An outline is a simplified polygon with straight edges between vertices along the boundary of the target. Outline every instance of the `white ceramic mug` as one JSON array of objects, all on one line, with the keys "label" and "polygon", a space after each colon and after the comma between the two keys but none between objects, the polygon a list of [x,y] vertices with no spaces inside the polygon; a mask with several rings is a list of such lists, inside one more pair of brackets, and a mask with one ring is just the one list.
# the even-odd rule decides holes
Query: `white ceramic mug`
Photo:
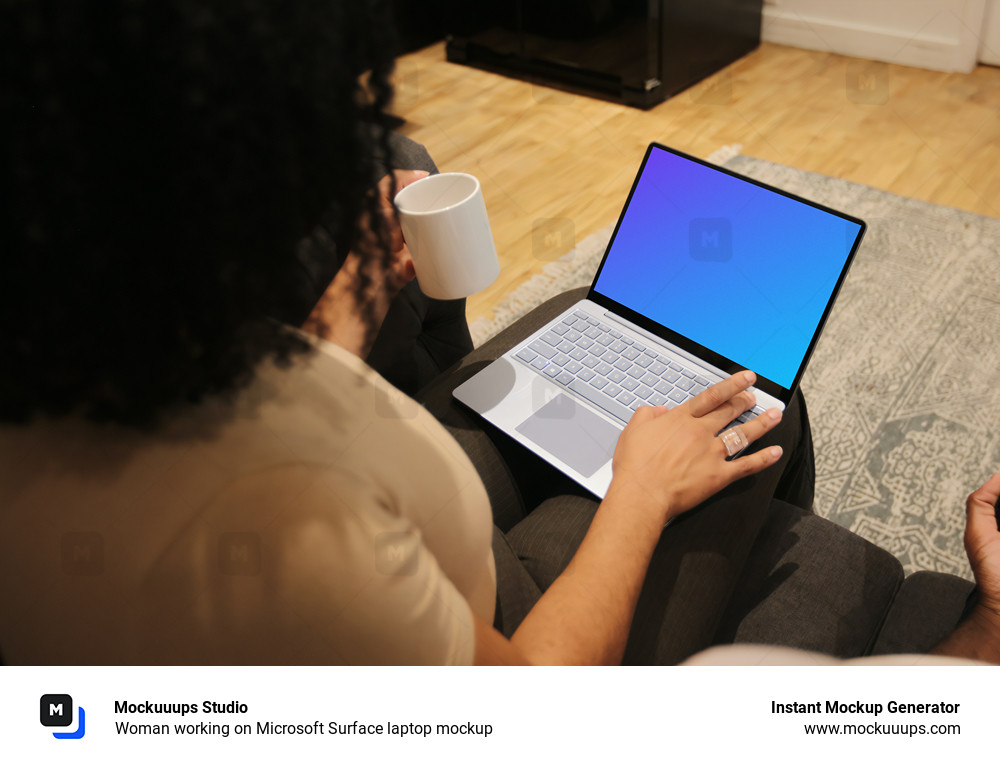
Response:
[{"label": "white ceramic mug", "polygon": [[500,267],[479,180],[473,176],[463,173],[442,173],[423,178],[405,187],[396,194],[395,201],[404,238],[410,250],[421,290],[429,297],[439,299],[453,299],[467,297],[491,285],[499,275]]}]

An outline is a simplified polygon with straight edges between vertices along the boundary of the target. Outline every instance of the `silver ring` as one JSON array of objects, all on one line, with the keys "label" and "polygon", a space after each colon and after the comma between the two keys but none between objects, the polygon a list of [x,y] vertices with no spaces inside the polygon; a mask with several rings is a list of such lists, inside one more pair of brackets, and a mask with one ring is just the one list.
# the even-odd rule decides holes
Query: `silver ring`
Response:
[{"label": "silver ring", "polygon": [[732,457],[744,450],[749,445],[749,441],[740,426],[735,426],[719,434],[719,437],[722,441],[727,451],[729,457]]}]

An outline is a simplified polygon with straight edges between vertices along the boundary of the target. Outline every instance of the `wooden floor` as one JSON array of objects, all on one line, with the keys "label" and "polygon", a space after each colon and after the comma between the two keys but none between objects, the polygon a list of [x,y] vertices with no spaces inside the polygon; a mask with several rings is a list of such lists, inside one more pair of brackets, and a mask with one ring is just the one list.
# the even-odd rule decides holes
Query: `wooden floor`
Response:
[{"label": "wooden floor", "polygon": [[493,287],[469,299],[468,319],[491,315],[493,305],[530,275],[586,237],[617,218],[647,143],[654,140],[702,157],[727,144],[742,144],[742,153],[794,167],[840,177],[896,193],[1000,218],[1000,68],[980,67],[968,75],[940,73],[767,44],[702,83],[651,110],[642,111],[538,86],[446,62],[442,43],[399,59],[395,112],[408,121],[402,132],[427,146],[441,170],[468,171],[481,179],[503,270]]}]

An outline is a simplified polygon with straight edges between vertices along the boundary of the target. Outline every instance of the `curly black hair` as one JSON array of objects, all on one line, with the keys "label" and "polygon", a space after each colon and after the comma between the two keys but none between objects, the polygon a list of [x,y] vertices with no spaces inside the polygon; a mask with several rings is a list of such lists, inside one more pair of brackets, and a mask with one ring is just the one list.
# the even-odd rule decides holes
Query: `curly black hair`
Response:
[{"label": "curly black hair", "polygon": [[[6,423],[69,414],[134,426],[153,425],[163,413],[245,385],[259,361],[271,355],[284,363],[307,346],[292,331],[270,319],[310,296],[303,257],[335,257],[360,243],[362,220],[380,220],[375,192],[376,160],[389,164],[388,130],[393,41],[387,6],[373,0],[0,0],[0,59],[5,73],[0,95],[0,417]],[[379,231],[375,256],[389,258],[384,232]]]}]

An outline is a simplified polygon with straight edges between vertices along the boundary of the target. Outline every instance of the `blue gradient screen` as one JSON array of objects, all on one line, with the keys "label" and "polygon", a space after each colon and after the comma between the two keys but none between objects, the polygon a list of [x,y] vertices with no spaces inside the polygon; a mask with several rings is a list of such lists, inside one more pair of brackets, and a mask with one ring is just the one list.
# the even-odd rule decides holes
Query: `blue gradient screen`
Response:
[{"label": "blue gradient screen", "polygon": [[859,224],[657,148],[653,147],[596,283],[596,291],[787,389],[791,387],[861,228]]}]

